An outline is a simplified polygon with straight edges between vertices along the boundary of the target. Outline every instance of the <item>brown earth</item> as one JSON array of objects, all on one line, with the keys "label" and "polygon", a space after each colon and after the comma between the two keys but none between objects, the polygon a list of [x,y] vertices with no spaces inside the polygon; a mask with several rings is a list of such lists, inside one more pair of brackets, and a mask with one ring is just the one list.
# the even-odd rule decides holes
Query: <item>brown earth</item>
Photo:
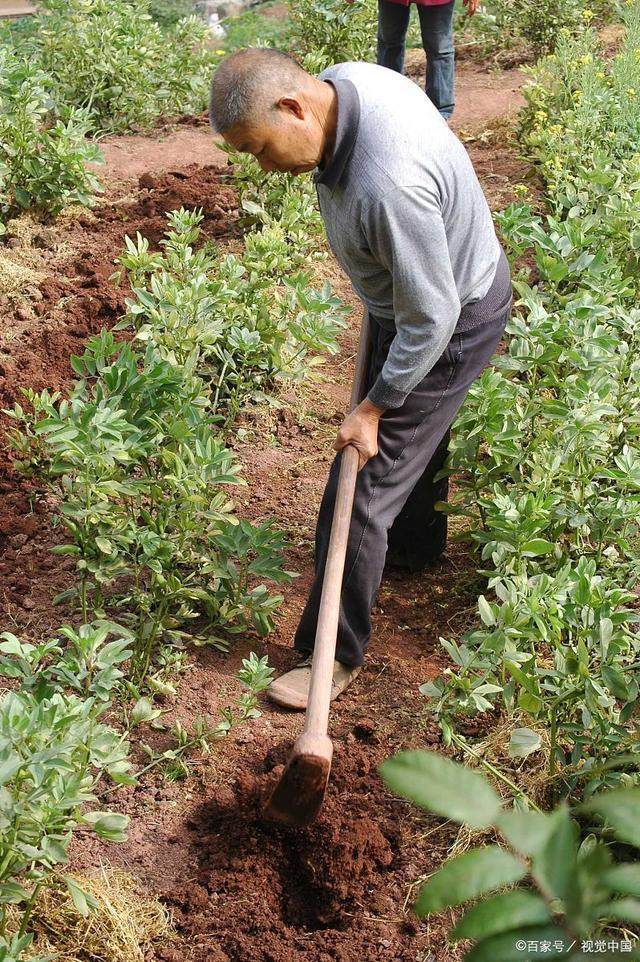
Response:
[{"label": "brown earth", "polygon": [[[419,922],[410,912],[418,881],[439,866],[456,835],[450,824],[419,813],[387,793],[377,773],[378,762],[401,747],[437,745],[438,737],[417,687],[446,664],[437,638],[455,637],[472,623],[481,582],[465,544],[452,542],[440,564],[420,575],[386,577],[375,608],[375,636],[366,668],[332,712],[331,733],[335,747],[334,768],[325,808],[316,826],[301,832],[286,831],[263,820],[261,802],[302,725],[301,715],[277,712],[265,701],[260,716],[233,733],[210,754],[192,757],[190,777],[173,783],[153,770],[142,778],[140,787],[120,788],[104,802],[132,816],[128,843],[110,847],[88,836],[75,843],[73,867],[88,870],[105,859],[127,869],[174,910],[177,938],[152,957],[167,962],[449,962],[460,957],[459,949],[447,945],[448,916]],[[87,335],[113,323],[122,310],[125,293],[109,280],[125,234],[139,231],[158,243],[167,209],[181,204],[205,207],[207,236],[224,238],[235,231],[234,195],[206,159],[194,162],[193,137],[202,129],[186,123],[163,138],[131,138],[131,156],[122,137],[107,166],[108,193],[96,210],[52,231],[50,248],[34,253],[38,274],[28,296],[12,294],[0,309],[1,407],[17,399],[20,386],[63,390],[70,384],[69,354],[80,352]],[[301,575],[287,590],[281,620],[268,642],[240,637],[229,655],[197,649],[179,683],[179,695],[165,700],[167,725],[179,719],[187,727],[200,715],[217,717],[221,705],[231,704],[240,687],[233,676],[249,650],[265,653],[278,673],[293,663],[290,640],[311,579],[313,524],[331,455],[331,441],[348,400],[358,314],[342,341],[343,354],[326,362],[323,382],[287,390],[285,409],[246,417],[244,439],[235,443],[249,485],[240,505],[249,518],[275,517],[291,539],[285,563]],[[39,485],[12,474],[5,449],[0,472],[0,603],[6,627],[31,639],[55,628],[66,615],[51,606],[51,596],[69,583],[69,572],[47,550],[62,537],[51,523],[51,505]],[[509,149],[492,145],[484,134],[488,121],[500,115],[495,90],[488,118],[474,109],[478,137],[467,142],[490,199],[498,206],[511,201],[510,186],[526,173]],[[323,268],[341,295],[354,304],[347,282],[330,259]],[[143,737],[158,747],[168,743],[161,733],[145,732]],[[164,154],[162,145],[170,139],[178,153]],[[186,147],[183,164],[176,163],[182,138]],[[460,114],[471,110],[461,94]],[[146,757],[135,747],[136,760],[143,765]],[[510,77],[505,98],[514,96]]]}]

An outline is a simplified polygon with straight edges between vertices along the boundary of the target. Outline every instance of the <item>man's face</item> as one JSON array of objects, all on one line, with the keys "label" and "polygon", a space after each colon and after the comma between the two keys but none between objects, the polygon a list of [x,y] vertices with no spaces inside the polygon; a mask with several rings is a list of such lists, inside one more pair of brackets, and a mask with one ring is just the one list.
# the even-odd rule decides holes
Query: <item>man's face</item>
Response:
[{"label": "man's face", "polygon": [[290,173],[295,175],[312,170],[319,164],[322,154],[322,132],[311,112],[305,109],[302,103],[292,98],[285,98],[277,105],[273,123],[256,125],[238,125],[226,131],[224,135],[226,142],[233,148],[242,152],[247,152],[255,156],[263,170]]}]

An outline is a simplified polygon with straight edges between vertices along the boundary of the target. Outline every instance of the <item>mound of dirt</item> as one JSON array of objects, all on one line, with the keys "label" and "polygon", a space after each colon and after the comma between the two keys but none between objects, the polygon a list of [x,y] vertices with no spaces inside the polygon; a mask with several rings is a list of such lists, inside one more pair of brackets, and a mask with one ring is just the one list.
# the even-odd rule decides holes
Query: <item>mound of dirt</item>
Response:
[{"label": "mound of dirt", "polygon": [[[215,801],[203,805],[186,826],[197,839],[198,859],[190,879],[165,897],[173,912],[181,938],[190,945],[189,959],[195,962],[296,962],[339,960],[343,962],[415,962],[421,943],[421,924],[402,914],[403,884],[409,852],[402,851],[412,829],[406,805],[388,794],[375,770],[379,754],[361,746],[337,743],[330,791],[319,820],[306,830],[293,830],[266,821],[263,812],[264,800],[281,771],[290,746],[280,746],[268,754],[265,768],[272,771],[238,779],[234,789],[218,791]],[[172,962],[185,958],[171,947],[159,951],[157,958]],[[390,898],[396,880],[397,898]],[[368,916],[375,924],[363,924]]]},{"label": "mound of dirt", "polygon": [[87,218],[85,225],[87,230],[102,235],[112,228],[122,239],[126,233],[134,239],[137,231],[149,240],[152,247],[156,249],[167,228],[166,213],[183,207],[190,209],[201,209],[204,217],[201,225],[205,239],[218,238],[233,232],[238,216],[236,191],[223,183],[225,169],[212,165],[202,166],[191,164],[187,166],[156,173],[148,171],[139,175],[137,188],[128,199],[120,199],[115,203],[101,207],[95,222]]},{"label": "mound of dirt", "polygon": [[183,207],[203,210],[203,241],[233,234],[237,217],[235,190],[223,182],[225,169],[193,165],[156,175],[146,174],[141,177],[137,189],[122,196],[122,187],[112,190],[109,199],[89,214],[82,215],[70,230],[51,230],[51,251],[42,253],[42,270],[47,276],[18,300],[6,298],[0,304],[0,408],[10,406],[21,397],[20,387],[27,386],[38,390],[63,390],[70,377],[69,357],[80,350],[82,343],[88,336],[114,324],[124,311],[127,287],[117,287],[111,277],[116,267],[114,260],[123,249],[125,235],[135,237],[137,232],[149,239],[151,248],[157,250],[167,227],[166,212]]}]

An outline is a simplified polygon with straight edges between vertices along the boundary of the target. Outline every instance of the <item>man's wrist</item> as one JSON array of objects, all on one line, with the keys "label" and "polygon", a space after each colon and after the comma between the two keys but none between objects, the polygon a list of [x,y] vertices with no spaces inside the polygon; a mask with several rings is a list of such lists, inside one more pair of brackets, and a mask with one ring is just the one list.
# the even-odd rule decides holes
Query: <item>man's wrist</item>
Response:
[{"label": "man's wrist", "polygon": [[366,398],[360,403],[359,408],[362,413],[369,418],[379,420],[385,412],[385,409],[374,403],[368,398]]}]

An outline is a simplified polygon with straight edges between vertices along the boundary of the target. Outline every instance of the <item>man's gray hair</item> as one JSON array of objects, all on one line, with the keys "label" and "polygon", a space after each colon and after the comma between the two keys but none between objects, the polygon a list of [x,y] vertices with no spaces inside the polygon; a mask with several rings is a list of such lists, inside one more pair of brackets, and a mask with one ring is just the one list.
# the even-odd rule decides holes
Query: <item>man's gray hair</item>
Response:
[{"label": "man's gray hair", "polygon": [[249,48],[229,55],[220,63],[213,77],[210,94],[209,113],[211,125],[216,132],[221,134],[238,125],[246,126],[257,123],[268,123],[270,112],[275,111],[278,100],[283,97],[297,95],[308,76],[302,68],[291,56],[276,50],[265,48]]}]

